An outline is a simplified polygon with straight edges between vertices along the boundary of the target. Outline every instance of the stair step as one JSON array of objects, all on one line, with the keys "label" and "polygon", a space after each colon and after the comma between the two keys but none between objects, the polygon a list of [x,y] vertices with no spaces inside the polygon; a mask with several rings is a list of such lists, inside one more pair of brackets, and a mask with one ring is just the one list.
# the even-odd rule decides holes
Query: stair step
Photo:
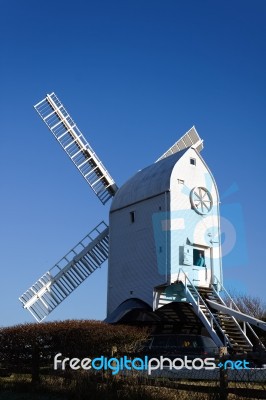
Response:
[{"label": "stair step", "polygon": [[[224,303],[217,293],[212,290],[214,289],[206,288],[196,288],[192,286],[187,286],[188,290],[193,298],[194,298],[195,302],[191,302],[194,310],[196,314],[200,313],[202,322],[212,336],[214,327],[217,335],[219,332],[219,327],[224,334],[228,339],[234,351],[239,351],[239,349],[246,351],[250,351],[252,348],[248,340],[243,332],[241,327],[239,327],[233,317],[223,312],[215,310],[208,305],[208,300],[212,300],[219,304],[224,305]],[[213,325],[212,329],[211,318],[215,318]],[[218,328],[215,323],[215,319],[219,326]],[[217,339],[217,344],[219,341]],[[205,320],[203,316],[206,318]]]}]

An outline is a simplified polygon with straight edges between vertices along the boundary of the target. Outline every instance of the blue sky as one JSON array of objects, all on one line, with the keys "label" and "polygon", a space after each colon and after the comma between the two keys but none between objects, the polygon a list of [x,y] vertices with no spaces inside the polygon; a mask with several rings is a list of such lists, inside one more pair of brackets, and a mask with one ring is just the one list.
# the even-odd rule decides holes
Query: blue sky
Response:
[{"label": "blue sky", "polygon": [[[265,287],[265,212],[263,203],[265,198],[265,167],[264,140],[265,134],[266,52],[266,4],[264,0],[211,1],[207,0],[167,1],[81,1],[69,2],[48,0],[44,2],[11,0],[1,2],[0,26],[1,118],[1,260],[0,325],[4,326],[33,321],[32,316],[21,308],[18,297],[96,225],[103,219],[108,220],[109,204],[103,207],[56,142],[32,107],[48,93],[55,92],[62,101],[119,186],[137,171],[153,162],[194,124],[206,144],[202,154],[216,179],[222,200],[222,211],[231,221],[237,233],[237,245],[224,260],[224,282],[226,287],[235,287],[266,300]],[[107,269],[105,264],[54,311],[48,320],[73,318],[101,319],[105,317]]]}]

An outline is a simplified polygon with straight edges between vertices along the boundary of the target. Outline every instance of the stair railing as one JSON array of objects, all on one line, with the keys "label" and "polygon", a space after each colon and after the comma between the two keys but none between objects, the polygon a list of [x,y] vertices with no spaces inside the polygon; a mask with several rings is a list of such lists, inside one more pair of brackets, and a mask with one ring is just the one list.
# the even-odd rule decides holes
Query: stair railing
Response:
[{"label": "stair railing", "polygon": [[[241,312],[241,311],[229,293],[225,288],[223,285],[215,275],[214,278],[214,282],[216,281],[228,298],[230,302],[229,308],[230,307],[232,310],[234,305],[235,310]],[[265,349],[265,347],[250,324],[249,323],[244,321],[243,324],[243,331],[246,337],[247,337],[246,332],[246,326],[248,326],[248,327],[257,340],[260,346],[264,349]],[[225,306],[226,306],[226,304],[222,298],[219,295],[214,286],[216,284],[215,282],[212,286],[215,293],[220,299]],[[239,325],[237,321],[235,322]],[[232,318],[236,319],[233,317],[232,317]],[[248,338],[247,339],[250,341]]]},{"label": "stair railing", "polygon": [[[200,311],[208,321],[210,324],[212,330],[216,331],[214,328],[214,324],[223,337],[224,341],[224,345],[232,347],[232,344],[231,344],[229,339],[225,334],[222,329],[219,323],[214,315],[211,311],[209,307],[204,300],[196,288],[187,275],[185,271],[181,268],[179,270],[178,278],[181,271],[184,274],[185,278],[185,291],[187,292],[189,291],[191,295],[194,299],[196,303],[196,299],[195,298],[189,289],[187,283],[188,281],[190,285],[193,289],[197,295],[197,309],[198,315]],[[209,321],[200,308],[200,301],[201,301],[208,311],[210,315],[210,319]],[[217,336],[217,331],[216,334]]]}]

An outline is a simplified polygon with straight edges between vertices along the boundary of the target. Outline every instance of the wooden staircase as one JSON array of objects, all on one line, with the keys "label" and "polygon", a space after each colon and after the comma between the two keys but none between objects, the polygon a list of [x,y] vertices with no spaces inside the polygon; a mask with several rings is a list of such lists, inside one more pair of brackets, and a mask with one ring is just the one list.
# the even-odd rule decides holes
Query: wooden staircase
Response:
[{"label": "wooden staircase", "polygon": [[[247,352],[252,351],[253,347],[251,342],[244,331],[234,317],[219,311],[214,310],[210,307],[200,307],[207,317],[212,313],[218,322],[221,329],[228,340],[228,344],[234,352]],[[198,292],[204,300],[207,305],[209,303],[205,300],[211,300],[217,302],[215,303],[223,304],[223,302],[219,295],[211,288],[197,288]],[[193,288],[189,287],[189,290],[193,292]],[[217,333],[219,336],[219,332],[217,329]]]}]

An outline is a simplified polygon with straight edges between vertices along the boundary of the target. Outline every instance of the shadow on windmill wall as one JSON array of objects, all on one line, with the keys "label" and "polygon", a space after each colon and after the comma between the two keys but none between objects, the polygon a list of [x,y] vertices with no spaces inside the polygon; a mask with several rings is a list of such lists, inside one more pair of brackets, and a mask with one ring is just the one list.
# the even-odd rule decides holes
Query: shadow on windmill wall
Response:
[{"label": "shadow on windmill wall", "polygon": [[[180,210],[171,212],[158,212],[153,215],[153,224],[154,238],[156,249],[158,273],[165,276],[166,268],[169,273],[170,265],[170,259],[169,255],[170,247],[170,231],[173,239],[177,243],[176,247],[172,248],[172,261],[176,261],[175,265],[182,265],[183,257],[183,247],[180,242],[181,237],[193,238],[195,233],[195,225],[191,220],[191,210]],[[236,268],[240,266],[245,268],[248,264],[248,256],[245,225],[242,207],[240,203],[230,203],[220,205],[220,215],[221,233],[220,237],[213,237],[212,247],[219,246],[219,242],[221,243],[223,263],[223,266],[229,269]],[[178,227],[171,230],[170,225],[170,221],[180,222]],[[206,228],[204,234],[207,243],[210,233],[210,228]],[[166,224],[167,220],[169,222],[167,227]],[[179,272],[172,269],[172,272]],[[183,238],[184,245],[186,244]]]}]

